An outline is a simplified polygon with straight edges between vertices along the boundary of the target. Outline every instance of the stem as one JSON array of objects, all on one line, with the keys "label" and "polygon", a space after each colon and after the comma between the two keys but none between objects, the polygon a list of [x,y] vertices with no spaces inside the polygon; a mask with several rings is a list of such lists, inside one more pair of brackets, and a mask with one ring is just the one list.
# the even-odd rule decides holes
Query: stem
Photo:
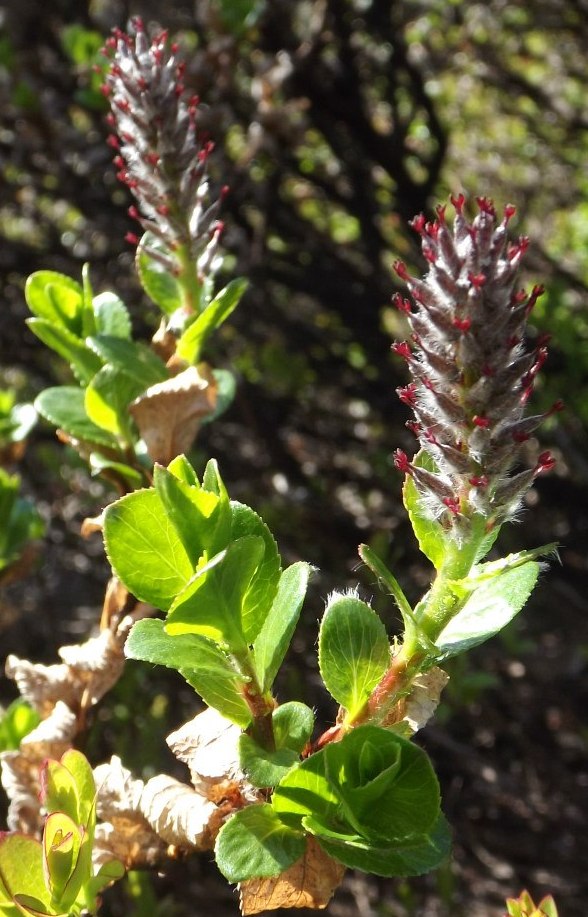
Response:
[{"label": "stem", "polygon": [[252,713],[252,722],[247,731],[256,742],[268,751],[274,751],[276,747],[273,729],[272,715],[277,703],[269,691],[265,693],[261,690],[249,648],[240,651],[232,650],[232,655],[242,675],[248,678],[248,682],[243,686],[243,696]]},{"label": "stem", "polygon": [[192,258],[188,245],[181,245],[176,248],[174,254],[180,266],[180,271],[177,278],[178,283],[181,288],[183,300],[182,306],[186,315],[198,314],[199,308],[200,293],[202,285],[198,275],[198,271],[196,261]]}]

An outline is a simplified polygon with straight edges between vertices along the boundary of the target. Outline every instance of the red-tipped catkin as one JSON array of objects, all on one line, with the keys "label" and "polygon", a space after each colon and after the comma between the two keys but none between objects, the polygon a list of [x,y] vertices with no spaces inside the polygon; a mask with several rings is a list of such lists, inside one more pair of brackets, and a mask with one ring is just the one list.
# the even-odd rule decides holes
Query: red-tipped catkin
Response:
[{"label": "red-tipped catkin", "polygon": [[115,132],[107,141],[116,150],[119,179],[129,187],[137,202],[131,213],[146,231],[150,231],[156,242],[158,260],[174,271],[179,267],[174,252],[180,250],[206,272],[213,261],[210,248],[218,243],[217,218],[220,200],[210,201],[206,171],[206,162],[212,147],[211,141],[201,142],[196,129],[197,99],[186,92],[183,80],[185,65],[177,59],[177,46],[169,44],[166,32],[148,37],[142,21],[138,17],[131,21],[128,34],[117,29],[106,43],[105,52],[111,63],[105,79],[104,92],[112,107],[108,122]]},{"label": "red-tipped catkin", "polygon": [[517,288],[519,264],[529,242],[525,237],[510,243],[506,229],[516,209],[508,204],[501,220],[490,198],[477,198],[478,212],[470,223],[466,217],[464,195],[451,198],[455,213],[452,226],[448,224],[444,206],[437,208],[437,222],[429,223],[420,215],[410,224],[420,235],[429,270],[423,278],[413,277],[403,262],[394,263],[396,274],[405,282],[412,297],[412,304],[397,293],[393,300],[412,326],[411,348],[404,341],[393,348],[407,362],[413,381],[397,391],[401,400],[413,410],[415,421],[410,424],[423,450],[434,460],[436,471],[421,474],[404,453],[396,452],[395,467],[411,475],[429,515],[439,519],[458,541],[467,537],[474,514],[482,515],[491,527],[513,517],[535,476],[552,469],[555,460],[547,452],[541,454],[533,470],[515,473],[522,445],[548,413],[526,418],[525,406],[547,354],[545,337],[540,339],[534,351],[525,347],[525,332],[528,315],[544,288],[536,285],[529,295]]}]

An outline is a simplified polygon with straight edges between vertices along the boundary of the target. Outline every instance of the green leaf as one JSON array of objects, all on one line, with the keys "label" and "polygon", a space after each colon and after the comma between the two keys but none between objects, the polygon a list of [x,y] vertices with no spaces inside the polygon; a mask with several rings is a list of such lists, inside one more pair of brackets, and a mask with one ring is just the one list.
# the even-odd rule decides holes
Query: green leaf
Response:
[{"label": "green leaf", "polygon": [[232,816],[219,832],[215,847],[215,854],[218,867],[227,880],[234,883],[241,882],[253,877],[279,875],[303,855],[305,848],[304,834],[299,831],[293,830],[282,823],[269,804],[249,806]]},{"label": "green leaf", "polygon": [[83,288],[78,282],[67,276],[54,271],[38,271],[29,276],[25,286],[25,298],[32,313],[39,318],[48,320],[51,324],[64,328],[78,338],[82,332]]},{"label": "green leaf", "polygon": [[[275,540],[264,521],[248,506],[232,501],[230,505],[232,517],[231,538],[238,539],[247,536],[254,536],[262,539],[264,546],[263,557],[252,579],[243,601],[243,610],[244,632],[249,642],[254,642],[269,613],[277,591],[281,569],[281,560]],[[202,486],[207,486],[206,471]]]},{"label": "green leaf", "polygon": [[361,708],[390,665],[390,647],[385,628],[378,616],[367,604],[354,596],[335,593],[330,599],[321,624],[319,639],[319,666],[326,688],[338,702],[349,711],[350,718],[354,716]]},{"label": "green leaf", "polygon": [[46,319],[35,318],[25,321],[29,328],[42,342],[61,356],[70,366],[74,374],[83,385],[87,384],[102,366],[102,361],[85,343],[66,328],[56,325]]},{"label": "green leaf", "polygon": [[161,242],[151,232],[145,232],[137,248],[136,262],[139,279],[144,290],[156,305],[167,315],[172,315],[183,303],[182,288],[175,276],[158,261],[149,255],[148,250],[165,250]]},{"label": "green leaf", "polygon": [[92,768],[85,755],[75,749],[69,749],[61,756],[61,764],[73,777],[76,789],[78,802],[77,817],[77,822],[91,832],[95,818],[95,804],[96,788]]},{"label": "green leaf", "polygon": [[225,412],[231,405],[235,397],[237,384],[235,376],[231,371],[224,369],[213,369],[213,375],[217,385],[217,391],[216,404],[214,410],[202,419],[202,426],[215,420]]},{"label": "green leaf", "polygon": [[394,598],[398,608],[402,616],[405,627],[409,627],[413,625],[414,621],[413,611],[400,585],[397,580],[381,559],[372,548],[365,544],[360,544],[358,551],[360,557],[377,577],[381,585],[387,589]]},{"label": "green leaf", "polygon": [[90,471],[93,476],[97,476],[103,474],[106,480],[112,481],[113,478],[120,479],[128,485],[125,489],[133,490],[140,488],[145,482],[141,473],[134,468],[124,463],[111,460],[106,458],[100,454],[94,452],[90,454],[89,461]]},{"label": "green leaf", "polygon": [[340,742],[327,745],[325,749],[325,773],[342,805],[340,814],[359,834],[375,843],[397,840],[416,834],[425,834],[432,828],[439,814],[440,798],[439,785],[429,758],[424,751],[413,743],[381,727],[368,725],[355,728]]},{"label": "green leaf", "polygon": [[126,339],[131,339],[131,322],[129,313],[123,301],[113,292],[104,292],[93,298],[92,302],[95,321],[95,328],[94,335],[103,335]]},{"label": "green leaf", "polygon": [[125,644],[125,655],[129,658],[159,664],[178,671],[200,695],[207,705],[212,707],[244,729],[251,723],[251,712],[243,697],[242,688],[248,681],[235,667],[229,656],[212,641],[197,634],[181,634],[172,636],[165,631],[163,620],[144,619],[134,625]]},{"label": "green leaf", "polygon": [[269,751],[261,746],[248,735],[242,735],[239,740],[239,759],[242,768],[254,785],[261,788],[275,786],[299,759],[299,755],[309,739],[314,725],[314,716],[312,710],[303,703],[291,702],[278,707],[272,714],[272,724],[276,750]]},{"label": "green leaf", "polygon": [[11,901],[15,895],[23,894],[36,899],[39,906],[47,912],[50,905],[50,895],[45,884],[43,872],[43,855],[41,843],[32,837],[19,834],[5,834],[0,836],[0,914],[12,914],[8,907],[4,912],[3,890]]},{"label": "green leaf", "polygon": [[508,569],[490,579],[484,581],[476,588],[457,614],[440,633],[435,642],[441,658],[446,658],[460,653],[482,643],[497,633],[516,616],[526,603],[536,583],[540,570],[540,564],[535,561],[529,561],[520,566]]},{"label": "green leaf", "polygon": [[142,385],[125,372],[112,366],[106,365],[94,377],[88,386],[85,393],[85,408],[88,416],[96,425],[116,436],[121,436],[127,442],[132,442],[131,425],[131,419],[128,409],[129,405],[143,390]]},{"label": "green leaf", "polygon": [[311,819],[312,833],[319,837],[368,842],[368,846],[399,846],[417,834],[425,834],[432,830],[439,814],[439,786],[432,767],[424,751],[412,743],[383,728],[367,725],[355,728],[338,743],[332,743],[291,769],[274,791],[271,804],[282,820],[293,827],[305,826],[307,816]]},{"label": "green leaf", "polygon": [[254,639],[263,621],[255,617],[256,607],[247,601],[264,553],[264,542],[259,536],[246,535],[230,543],[227,549],[198,571],[186,587],[171,605],[165,626],[169,634],[198,633],[236,650],[242,650]]},{"label": "green leaf", "polygon": [[162,360],[147,346],[133,341],[110,335],[98,335],[87,338],[87,343],[104,361],[121,370],[134,379],[141,387],[142,391],[155,384],[169,378],[169,374]]},{"label": "green leaf", "polygon": [[314,715],[312,709],[300,702],[292,701],[279,706],[273,711],[272,720],[274,737],[277,748],[285,747],[301,753],[303,749],[310,739],[314,726]]},{"label": "green leaf", "polygon": [[209,558],[226,547],[230,536],[231,522],[231,514],[228,498],[222,499],[214,493],[203,489],[198,485],[189,485],[161,466],[156,464],[154,471],[154,485],[168,516],[172,521],[190,559],[194,566],[206,550]]},{"label": "green leaf", "polygon": [[180,454],[173,459],[168,466],[167,470],[179,480],[188,485],[198,487],[200,486],[195,470],[184,454]]},{"label": "green leaf", "polygon": [[297,562],[282,572],[275,597],[270,610],[253,645],[255,664],[262,692],[269,691],[281,665],[295,630],[306,593],[309,577],[312,567],[305,562]]},{"label": "green leaf", "polygon": [[[330,838],[322,834],[316,834],[317,841],[324,851],[346,866],[385,877],[397,877],[421,875],[438,867],[449,855],[451,847],[451,834],[444,816],[440,814],[436,825],[430,834],[412,837],[401,844],[387,847],[379,845],[372,846],[359,838],[342,840]],[[303,819],[305,828],[314,834],[312,818]]]},{"label": "green leaf", "polygon": [[98,897],[103,890],[115,881],[122,878],[125,874],[125,868],[122,862],[112,859],[102,865],[95,876],[91,876],[86,882],[84,886],[84,894],[87,900],[93,901]]},{"label": "green leaf", "polygon": [[73,438],[82,441],[112,448],[118,451],[118,445],[116,439],[110,434],[93,423],[88,416],[85,409],[85,392],[81,389],[71,386],[60,386],[44,390],[36,399],[34,403],[35,408],[39,414]]},{"label": "green leaf", "polygon": [[255,787],[264,788],[275,786],[299,759],[299,755],[291,749],[284,747],[269,751],[261,746],[248,735],[242,734],[239,738],[239,764],[250,781]]},{"label": "green leaf", "polygon": [[43,834],[43,849],[46,873],[53,907],[69,908],[75,899],[81,887],[82,882],[79,876],[75,883],[70,881],[76,866],[82,844],[82,837],[78,825],[65,813],[57,811],[49,814],[45,822]]},{"label": "green leaf", "polygon": [[35,728],[40,723],[40,716],[29,704],[20,698],[16,698],[0,716],[0,751],[17,750],[23,738]]},{"label": "green leaf", "polygon": [[181,358],[194,365],[200,360],[203,347],[206,340],[226,320],[236,307],[247,287],[247,281],[243,278],[238,278],[233,280],[220,292],[214,298],[205,309],[188,327],[179,340],[177,346],[177,353]]},{"label": "green leaf", "polygon": [[[423,509],[421,498],[412,478],[408,475],[405,481],[403,489],[403,500],[414,532],[421,550],[433,564],[436,570],[440,569],[446,553],[446,534],[438,521],[429,517]],[[422,450],[413,458],[413,463],[418,467],[422,467],[436,473],[437,469],[431,457]]]},{"label": "green leaf", "polygon": [[193,573],[193,566],[172,523],[168,518],[160,499],[154,489],[136,491],[124,497],[109,506],[105,512],[104,533],[106,551],[114,572],[130,591],[141,601],[147,602],[166,611],[189,581]]}]

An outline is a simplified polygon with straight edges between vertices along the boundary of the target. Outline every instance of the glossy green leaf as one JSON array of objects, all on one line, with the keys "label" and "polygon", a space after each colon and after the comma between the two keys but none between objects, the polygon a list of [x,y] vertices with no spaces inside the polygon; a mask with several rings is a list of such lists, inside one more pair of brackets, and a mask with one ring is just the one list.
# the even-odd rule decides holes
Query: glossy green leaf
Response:
[{"label": "glossy green leaf", "polygon": [[351,716],[358,712],[390,665],[390,646],[384,625],[374,611],[365,603],[353,595],[343,595],[335,593],[330,600],[322,620],[319,637],[319,666],[325,686],[339,704],[346,708]]},{"label": "glossy green leaf", "polygon": [[246,535],[230,543],[227,549],[198,571],[170,607],[165,626],[169,634],[197,633],[210,638],[235,650],[242,649],[254,639],[264,620],[254,616],[259,607],[247,601],[264,555],[264,542],[259,536]]},{"label": "glossy green leaf", "polygon": [[205,550],[210,558],[228,545],[232,520],[228,498],[222,499],[214,493],[203,489],[198,485],[188,485],[162,466],[156,465],[154,471],[154,485],[168,516],[172,521],[188,555],[194,567]]},{"label": "glossy green leaf", "polygon": [[82,295],[83,299],[82,322],[82,334],[83,338],[96,333],[96,324],[93,303],[94,295],[90,277],[90,267],[88,263],[85,263],[82,268]]},{"label": "glossy green leaf", "polygon": [[284,821],[294,827],[304,824],[303,819],[310,818],[314,835],[360,840],[370,846],[386,846],[399,845],[416,834],[427,834],[434,826],[439,814],[439,786],[432,767],[425,753],[417,746],[383,728],[368,725],[355,728],[339,742],[330,744],[291,769],[276,788],[272,798],[272,806]]},{"label": "glossy green leaf", "polygon": [[5,711],[0,714],[0,751],[17,750],[23,738],[35,728],[40,723],[40,716],[30,705],[21,698],[16,698]]},{"label": "glossy green leaf", "polygon": [[180,454],[171,461],[167,468],[168,472],[172,474],[179,480],[185,484],[196,487],[200,486],[196,473],[192,465],[184,454]]},{"label": "glossy green leaf", "polygon": [[164,621],[145,618],[134,625],[125,644],[125,655],[129,658],[162,665],[177,670],[200,695],[206,703],[243,728],[247,727],[251,720],[251,711],[243,698],[242,689],[247,681],[236,668],[228,655],[218,646],[210,640],[197,634],[188,633],[171,636],[164,628]]},{"label": "glossy green leaf", "polygon": [[165,610],[169,608],[177,595],[183,590],[193,573],[193,566],[171,521],[168,517],[157,493],[152,489],[134,492],[110,505],[105,512],[104,536],[107,555],[115,573],[125,585],[138,599]]},{"label": "glossy green leaf", "polygon": [[146,232],[143,236],[137,249],[136,262],[139,279],[144,290],[156,305],[167,315],[172,315],[183,303],[182,288],[175,276],[158,261],[149,255],[149,248],[156,251],[164,249],[161,243],[151,232]]},{"label": "glossy green leaf", "polygon": [[[259,515],[246,505],[231,501],[232,522],[231,527],[231,539],[239,539],[245,536],[254,536],[262,539],[264,547],[263,556],[243,600],[243,612],[244,632],[249,642],[253,642],[258,635],[263,624],[269,613],[277,591],[280,577],[281,562],[276,543],[270,531]],[[202,484],[206,486],[206,471]]]},{"label": "glossy green leaf", "polygon": [[305,562],[297,562],[282,572],[275,597],[269,612],[253,645],[255,664],[262,691],[269,691],[278,672],[288,648],[297,624],[306,593],[309,577],[312,567]]},{"label": "glossy green leaf", "polygon": [[[430,517],[423,508],[421,498],[411,476],[407,475],[403,489],[403,500],[414,532],[421,550],[433,564],[436,570],[440,569],[446,553],[446,534],[438,521]],[[421,450],[413,460],[414,464],[433,472],[437,470],[430,456],[425,452]]]},{"label": "glossy green leaf", "polygon": [[[0,834],[0,908],[3,907],[2,896],[5,892],[10,901],[16,894],[23,894],[35,899],[39,906],[47,912],[50,905],[50,894],[45,885],[43,870],[43,854],[40,842],[29,836],[18,834]],[[0,914],[12,914],[8,907],[4,913],[1,909]]]},{"label": "glossy green leaf", "polygon": [[87,415],[98,426],[116,436],[121,436],[128,442],[132,441],[131,428],[131,420],[128,408],[130,403],[144,390],[141,383],[120,369],[107,365],[102,368],[94,377],[85,391],[85,407]]},{"label": "glossy green leaf", "polygon": [[85,394],[82,389],[71,386],[60,386],[44,390],[35,400],[34,405],[38,413],[57,427],[64,430],[72,438],[118,450],[118,445],[116,440],[111,434],[94,424],[87,415],[85,408]]},{"label": "glossy green leaf", "polygon": [[220,831],[216,841],[215,854],[218,867],[227,880],[234,883],[244,881],[251,877],[279,875],[303,855],[305,848],[305,838],[302,832],[293,830],[282,823],[269,804],[249,806],[232,816]]},{"label": "glossy green leaf", "polygon": [[247,287],[247,281],[243,278],[238,278],[233,280],[221,291],[214,298],[205,309],[188,327],[179,340],[177,346],[177,353],[181,358],[194,365],[201,359],[202,349],[208,337],[223,324],[237,306]]},{"label": "glossy green leaf", "polygon": [[236,393],[237,384],[235,376],[231,371],[224,369],[213,369],[213,375],[217,385],[217,391],[215,408],[211,413],[206,415],[202,420],[202,425],[210,423],[217,419],[229,408],[233,401]]},{"label": "glossy green leaf", "polygon": [[56,325],[45,319],[35,318],[25,321],[29,328],[43,343],[61,356],[70,366],[77,379],[84,385],[88,384],[103,364],[99,356],[95,353],[78,337],[71,332],[67,328]]},{"label": "glossy green leaf", "polygon": [[395,577],[372,548],[365,544],[360,544],[358,551],[359,555],[376,576],[381,586],[389,591],[394,598],[401,614],[405,625],[409,627],[413,625],[413,611],[400,585]]},{"label": "glossy green leaf", "polygon": [[312,710],[304,704],[297,702],[291,702],[280,706],[272,713],[272,725],[275,744],[275,749],[269,752],[248,735],[242,735],[239,740],[239,753],[240,765],[252,783],[258,787],[271,787],[276,785],[299,759],[299,755],[310,738],[314,723],[314,716]]},{"label": "glossy green leaf", "polygon": [[113,292],[104,292],[93,298],[92,302],[95,322],[95,331],[90,333],[94,335],[103,335],[126,339],[131,339],[131,322],[129,313],[123,301]]},{"label": "glossy green leaf", "polygon": [[[430,834],[413,836],[402,843],[389,846],[371,845],[359,838],[345,840],[320,834],[316,835],[317,841],[324,851],[346,866],[384,877],[397,877],[421,875],[438,867],[449,855],[451,847],[451,834],[444,816],[440,814],[437,823]],[[314,835],[312,819],[306,818],[303,826]]]},{"label": "glossy green leaf", "polygon": [[122,878],[125,874],[125,868],[122,862],[112,859],[107,862],[102,864],[95,876],[91,876],[84,884],[84,895],[89,900],[95,900],[102,891],[114,882]]},{"label": "glossy green leaf", "polygon": [[87,338],[87,343],[104,361],[121,370],[134,379],[141,387],[142,392],[150,386],[167,379],[169,374],[162,360],[148,346],[111,335],[97,335]]},{"label": "glossy green leaf", "polygon": [[300,702],[292,701],[279,706],[273,711],[272,722],[275,741],[277,747],[286,747],[301,753],[310,739],[314,726],[314,714],[310,707]]},{"label": "glossy green leaf", "polygon": [[261,788],[266,788],[275,786],[299,759],[299,755],[291,749],[284,747],[269,751],[261,746],[245,733],[239,737],[239,761],[242,769],[251,783],[255,786]]},{"label": "glossy green leaf", "polygon": [[[56,906],[68,907],[73,903],[81,886],[81,881],[69,883],[76,866],[82,843],[82,837],[78,825],[68,816],[62,812],[53,812],[46,818],[43,834],[43,849],[46,881],[51,894],[52,904]],[[66,887],[70,884],[66,901],[62,900],[66,897]]]},{"label": "glossy green leaf", "polygon": [[325,773],[341,804],[340,815],[362,836],[375,842],[400,839],[415,834],[426,834],[438,819],[440,800],[439,785],[431,763],[425,752],[415,744],[383,728],[367,725],[355,728],[340,742],[328,744],[325,749]]},{"label": "glossy green leaf", "polygon": [[72,775],[76,787],[78,802],[77,821],[91,832],[95,818],[95,804],[96,788],[92,768],[85,755],[76,749],[69,749],[61,756],[61,764]]},{"label": "glossy green leaf", "polygon": [[122,481],[125,485],[124,489],[133,490],[140,488],[145,482],[143,475],[136,469],[124,463],[111,460],[106,458],[100,454],[92,452],[89,457],[89,463],[91,474],[94,476],[103,475],[106,480],[119,482]]},{"label": "glossy green leaf", "polygon": [[526,603],[536,583],[540,570],[540,564],[535,561],[528,561],[522,565],[506,570],[492,578],[484,581],[478,586],[467,600],[459,612],[440,633],[435,642],[441,658],[456,655],[482,643],[497,633],[516,616]]},{"label": "glossy green leaf", "polygon": [[25,298],[32,313],[39,318],[48,320],[51,324],[64,328],[78,337],[82,334],[83,292],[82,287],[78,282],[67,276],[57,272],[44,270],[36,272],[29,276],[25,286]]}]

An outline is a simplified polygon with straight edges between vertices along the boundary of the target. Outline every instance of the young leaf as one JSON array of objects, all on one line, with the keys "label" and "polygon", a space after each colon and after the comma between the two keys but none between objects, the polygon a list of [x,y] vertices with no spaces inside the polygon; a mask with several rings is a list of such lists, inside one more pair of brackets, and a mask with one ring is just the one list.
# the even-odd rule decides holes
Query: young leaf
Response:
[{"label": "young leaf", "polygon": [[183,304],[182,288],[172,273],[148,253],[149,248],[156,250],[162,245],[157,238],[151,232],[145,232],[137,249],[136,262],[139,279],[144,290],[156,305],[168,316],[173,314]]},{"label": "young leaf", "polygon": [[500,631],[523,608],[535,585],[540,571],[540,565],[535,561],[529,561],[520,566],[506,570],[490,579],[483,581],[470,596],[457,614],[440,633],[435,642],[441,658],[446,658],[460,653],[482,643]]},{"label": "young leaf", "polygon": [[275,786],[299,759],[299,755],[291,749],[283,747],[269,751],[261,746],[245,733],[239,737],[239,761],[241,767],[253,785],[260,788],[266,788]]},{"label": "young leaf", "polygon": [[30,705],[21,698],[16,698],[0,716],[0,752],[8,750],[17,750],[23,738],[39,724],[40,716]]},{"label": "young leaf", "polygon": [[86,828],[90,833],[93,829],[93,820],[95,820],[95,804],[96,788],[92,768],[85,755],[75,749],[69,749],[61,756],[61,764],[73,777],[76,789],[78,802],[77,817],[78,823]]},{"label": "young leaf", "polygon": [[123,371],[133,378],[141,387],[143,391],[151,386],[169,378],[169,374],[162,360],[148,346],[112,335],[97,335],[87,338],[87,344],[102,360]]},{"label": "young leaf", "polygon": [[10,902],[17,895],[23,894],[35,899],[37,904],[46,913],[50,913],[50,894],[45,884],[43,870],[43,852],[40,842],[29,836],[7,833],[0,836],[0,913],[12,916],[8,906],[3,899],[4,888]]},{"label": "young leaf", "polygon": [[66,275],[51,271],[38,271],[29,276],[25,286],[25,298],[32,313],[41,319],[45,319],[52,324],[64,328],[78,337],[82,334],[83,289],[79,283]]},{"label": "young leaf", "polygon": [[102,361],[85,343],[66,328],[56,325],[45,319],[35,318],[25,321],[29,328],[43,343],[61,356],[70,366],[74,374],[83,385],[87,385],[102,366]]},{"label": "young leaf", "polygon": [[169,517],[173,523],[191,561],[195,567],[205,550],[210,558],[227,546],[230,537],[231,523],[231,514],[228,498],[223,500],[215,494],[200,487],[187,484],[162,466],[156,465],[154,471],[154,482],[155,488]]},{"label": "young leaf", "polygon": [[134,468],[122,462],[117,462],[106,458],[102,455],[93,451],[89,457],[89,463],[91,474],[95,476],[103,474],[106,479],[110,480],[114,479],[123,481],[127,485],[125,489],[132,490],[138,489],[145,483],[143,475]]},{"label": "young leaf", "polygon": [[106,430],[116,436],[122,436],[128,443],[132,439],[130,430],[131,424],[128,408],[130,402],[142,392],[142,384],[123,371],[107,364],[94,377],[86,389],[85,396],[85,409],[90,419],[99,427]]},{"label": "young leaf", "polygon": [[255,787],[268,787],[275,786],[299,759],[299,755],[310,738],[314,723],[314,716],[311,709],[304,704],[296,702],[290,702],[278,707],[272,714],[272,724],[276,748],[271,752],[263,748],[248,735],[242,735],[239,740],[239,757],[241,766]]},{"label": "young leaf", "polygon": [[270,610],[253,645],[255,664],[262,691],[270,690],[288,648],[297,624],[307,588],[309,576],[312,569],[308,563],[297,562],[282,572],[275,597]]},{"label": "young leaf", "polygon": [[85,392],[79,388],[71,386],[62,386],[45,389],[36,399],[34,405],[38,413],[74,439],[118,450],[117,440],[109,433],[92,422],[88,416],[85,407]]},{"label": "young leaf", "polygon": [[95,331],[87,332],[87,336],[94,335],[104,335],[127,339],[131,339],[131,320],[127,308],[120,298],[113,292],[105,292],[93,298],[92,302],[95,322]]},{"label": "young leaf", "polygon": [[237,384],[235,376],[230,370],[224,369],[215,369],[212,373],[217,386],[216,404],[214,410],[202,419],[202,425],[208,424],[215,420],[225,412],[230,406],[234,399],[236,392]]},{"label": "young leaf", "polygon": [[[403,501],[416,537],[421,550],[433,564],[436,570],[439,570],[443,562],[445,555],[446,536],[442,527],[438,521],[429,517],[423,509],[421,498],[412,479],[409,474],[405,481],[403,489]],[[412,462],[417,466],[425,468],[430,471],[436,471],[433,461],[427,453],[420,451]]]},{"label": "young leaf", "polygon": [[180,454],[171,461],[167,468],[168,472],[185,484],[195,487],[200,487],[200,485],[195,470],[184,454]]},{"label": "young leaf", "polygon": [[[445,818],[440,814],[437,823],[430,834],[412,836],[401,843],[388,846],[379,845],[371,845],[360,838],[341,839],[320,834],[316,838],[322,849],[336,860],[351,868],[386,877],[400,877],[421,875],[438,867],[449,855],[451,847],[451,834]],[[312,819],[308,818],[303,820],[305,828],[314,834]]]},{"label": "young leaf", "polygon": [[226,550],[200,569],[171,605],[165,626],[169,634],[197,633],[210,638],[235,650],[242,650],[255,638],[264,620],[255,614],[258,610],[256,605],[247,601],[264,555],[264,542],[259,536],[247,535],[230,543]]},{"label": "young leaf", "polygon": [[[280,576],[281,562],[276,543],[271,533],[259,515],[248,506],[232,501],[231,506],[232,521],[231,530],[231,539],[237,539],[247,536],[254,536],[262,539],[264,547],[262,558],[243,600],[243,617],[245,632],[249,642],[254,642],[270,610],[277,591]],[[202,486],[207,486],[205,473]]]},{"label": "young leaf", "polygon": [[367,544],[361,544],[358,550],[359,556],[367,565],[381,582],[381,584],[389,590],[390,594],[394,597],[406,628],[411,627],[414,623],[413,611],[400,585],[394,576],[381,559]]},{"label": "young leaf", "polygon": [[163,620],[145,619],[134,624],[125,645],[125,655],[130,658],[162,665],[177,670],[200,695],[206,703],[243,728],[251,723],[251,712],[243,697],[242,690],[247,681],[235,667],[229,656],[223,650],[210,640],[197,634],[190,633],[173,636],[165,631]]},{"label": "young leaf", "polygon": [[150,603],[166,611],[177,596],[184,588],[193,574],[194,568],[172,523],[169,519],[156,492],[151,489],[138,491],[128,495],[110,505],[105,512],[104,533],[106,551],[113,569],[118,577],[139,600]]},{"label": "young leaf", "polygon": [[79,826],[65,813],[56,811],[50,814],[46,819],[43,834],[44,871],[53,906],[68,909],[76,898],[82,884],[80,876],[75,884],[70,881],[77,863],[82,843],[82,836]]},{"label": "young leaf", "polygon": [[237,278],[232,281],[221,291],[215,297],[206,308],[188,327],[179,340],[177,346],[177,353],[184,360],[195,365],[201,357],[202,349],[205,342],[209,335],[222,325],[236,307],[247,287],[247,281],[243,278]]},{"label": "young leaf", "polygon": [[255,876],[273,876],[281,873],[304,854],[306,840],[303,833],[292,829],[283,824],[269,804],[249,806],[232,816],[219,832],[215,847],[215,853],[217,864],[221,872],[229,882],[237,883]]},{"label": "young leaf", "polygon": [[335,594],[330,599],[321,624],[319,639],[319,666],[326,688],[338,702],[349,711],[351,718],[361,708],[390,665],[390,646],[384,625],[374,611],[356,596]]}]

